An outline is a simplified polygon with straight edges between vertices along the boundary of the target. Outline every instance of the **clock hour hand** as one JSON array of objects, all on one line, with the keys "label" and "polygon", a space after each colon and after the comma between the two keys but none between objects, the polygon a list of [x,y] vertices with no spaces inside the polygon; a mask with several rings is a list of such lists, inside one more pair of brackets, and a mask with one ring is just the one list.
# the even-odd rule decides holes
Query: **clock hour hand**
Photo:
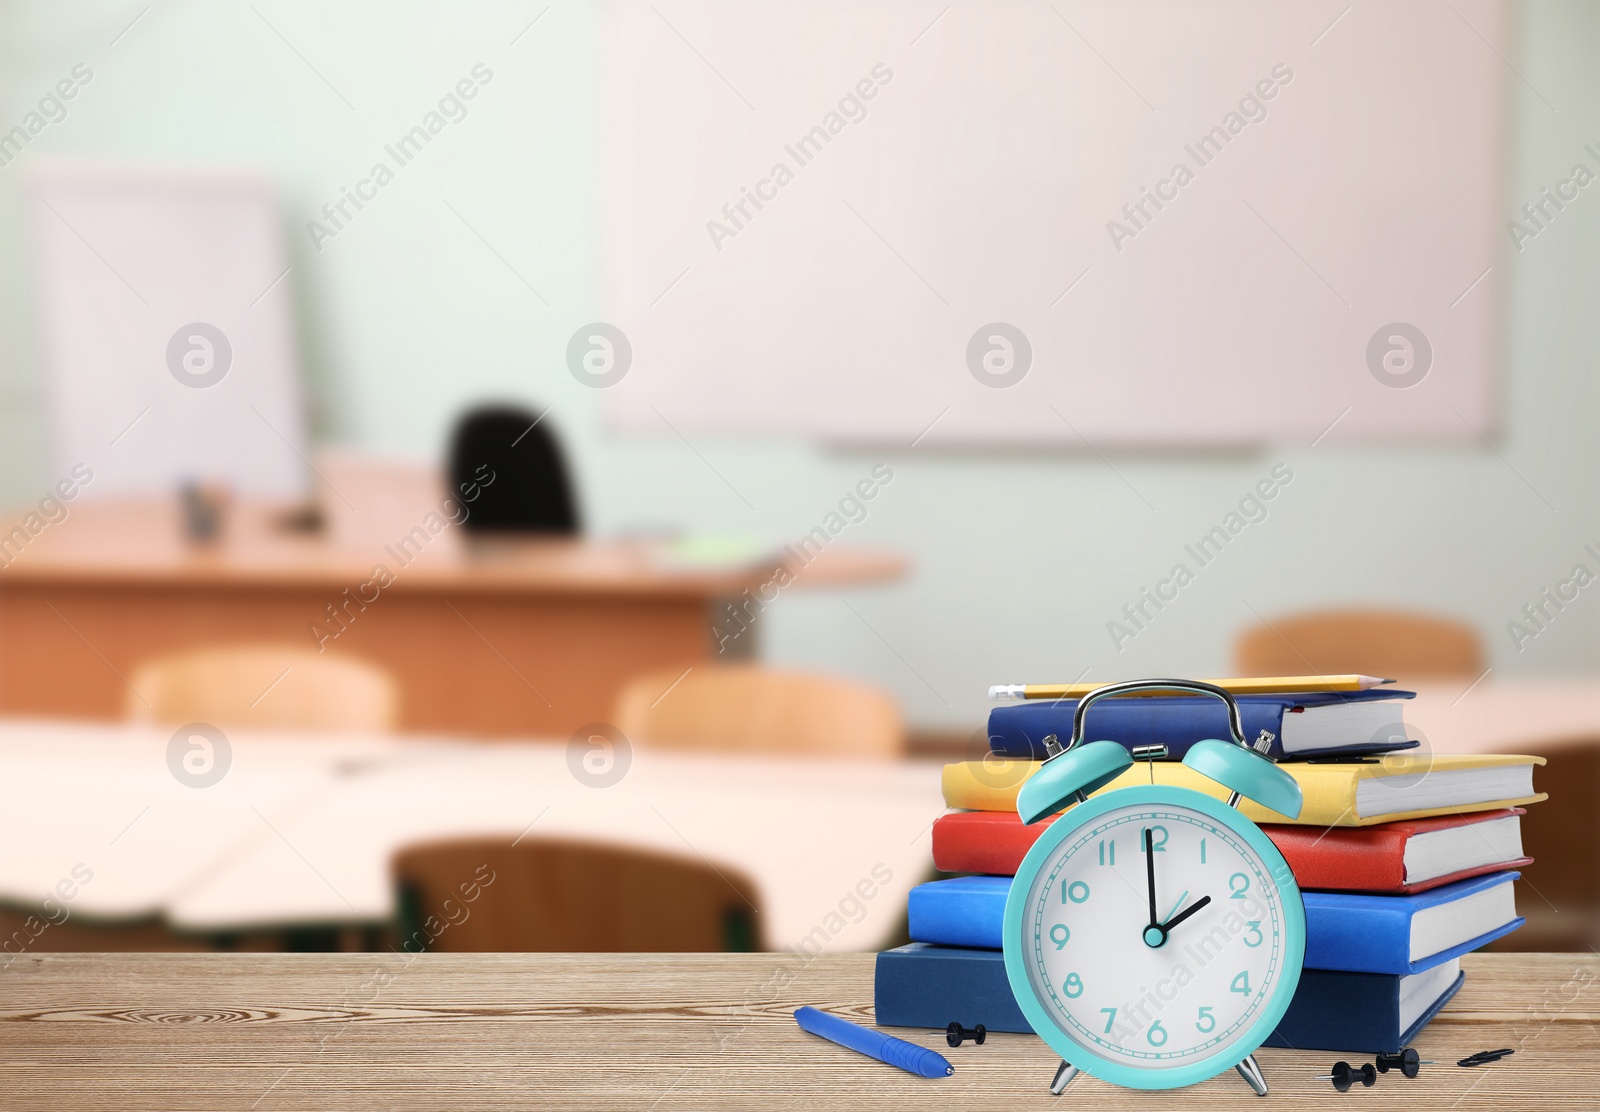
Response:
[{"label": "clock hour hand", "polygon": [[1190,906],[1169,919],[1159,927],[1164,931],[1169,931],[1175,926],[1205,907],[1211,902],[1211,897],[1207,894]]}]

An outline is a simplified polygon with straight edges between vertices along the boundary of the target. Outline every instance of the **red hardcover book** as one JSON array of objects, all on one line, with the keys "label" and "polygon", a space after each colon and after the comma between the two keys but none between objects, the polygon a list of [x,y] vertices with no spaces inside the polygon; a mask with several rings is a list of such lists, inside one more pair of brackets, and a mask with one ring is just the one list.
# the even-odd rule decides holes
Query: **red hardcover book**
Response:
[{"label": "red hardcover book", "polygon": [[1364,827],[1351,827],[1320,831],[1313,827],[1270,824],[1262,827],[1286,859],[1302,889],[1406,894],[1431,889],[1457,880],[1506,869],[1520,869],[1532,861],[1521,852],[1520,821],[1524,808],[1401,821]]},{"label": "red hardcover book", "polygon": [[940,871],[1014,876],[1021,861],[1048,824],[1043,822],[1026,827],[1015,811],[966,811],[945,814],[935,821],[932,830],[932,848],[935,867]]},{"label": "red hardcover book", "polygon": [[[1271,823],[1261,827],[1284,855],[1301,887],[1310,890],[1358,891],[1401,894],[1422,891],[1465,878],[1528,865],[1532,859],[1522,854],[1520,832],[1521,808],[1356,827],[1322,828]],[[936,868],[948,872],[1014,875],[1024,855],[1044,830],[1044,822],[1025,827],[1015,813],[974,811],[945,814],[933,826],[933,855]]]}]

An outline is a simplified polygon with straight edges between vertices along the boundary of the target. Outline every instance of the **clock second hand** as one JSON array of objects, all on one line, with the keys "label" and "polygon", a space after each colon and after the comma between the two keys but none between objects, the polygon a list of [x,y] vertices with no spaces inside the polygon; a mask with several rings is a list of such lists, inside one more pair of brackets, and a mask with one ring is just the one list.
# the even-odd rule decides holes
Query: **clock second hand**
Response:
[{"label": "clock second hand", "polygon": [[1185,890],[1174,903],[1167,915],[1161,920],[1157,920],[1157,925],[1162,925],[1170,921],[1172,917],[1182,905],[1184,901],[1189,895],[1189,891]]},{"label": "clock second hand", "polygon": [[1202,909],[1211,902],[1211,898],[1208,894],[1180,913],[1161,924],[1161,929],[1166,932],[1176,925]]}]

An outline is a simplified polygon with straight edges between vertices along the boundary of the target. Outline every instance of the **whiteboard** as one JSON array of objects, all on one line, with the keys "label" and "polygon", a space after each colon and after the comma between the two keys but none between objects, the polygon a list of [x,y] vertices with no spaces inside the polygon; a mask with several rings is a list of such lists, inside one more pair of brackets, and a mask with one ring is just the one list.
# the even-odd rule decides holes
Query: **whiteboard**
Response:
[{"label": "whiteboard", "polygon": [[308,493],[305,438],[289,299],[291,285],[271,181],[256,172],[59,161],[36,164],[29,177],[29,206],[35,245],[36,294],[45,356],[54,467],[59,478],[83,464],[94,472],[84,496],[170,495],[188,479],[223,484],[240,494],[293,501]]},{"label": "whiteboard", "polygon": [[1503,0],[1405,4],[1161,3],[942,3],[611,0],[604,21],[604,310],[630,343],[632,367],[605,392],[607,418],[619,429],[805,434],[834,439],[939,443],[1205,443],[1411,435],[1471,439],[1495,426],[1504,210],[1501,189],[1509,48]]}]

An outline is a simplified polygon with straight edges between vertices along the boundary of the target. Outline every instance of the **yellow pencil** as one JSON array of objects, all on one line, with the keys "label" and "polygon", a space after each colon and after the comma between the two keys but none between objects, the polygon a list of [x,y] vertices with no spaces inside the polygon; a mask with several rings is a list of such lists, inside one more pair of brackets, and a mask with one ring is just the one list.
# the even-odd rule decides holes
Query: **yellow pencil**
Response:
[{"label": "yellow pencil", "polygon": [[[1220,687],[1235,695],[1283,693],[1358,691],[1396,682],[1395,680],[1352,674],[1341,675],[1226,678],[1200,681]],[[991,699],[1064,699],[1078,698],[1108,684],[1104,683],[1072,683],[1068,684],[1027,684],[990,686],[989,691]],[[1164,694],[1159,689],[1153,689],[1137,693],[1134,697]]]}]

